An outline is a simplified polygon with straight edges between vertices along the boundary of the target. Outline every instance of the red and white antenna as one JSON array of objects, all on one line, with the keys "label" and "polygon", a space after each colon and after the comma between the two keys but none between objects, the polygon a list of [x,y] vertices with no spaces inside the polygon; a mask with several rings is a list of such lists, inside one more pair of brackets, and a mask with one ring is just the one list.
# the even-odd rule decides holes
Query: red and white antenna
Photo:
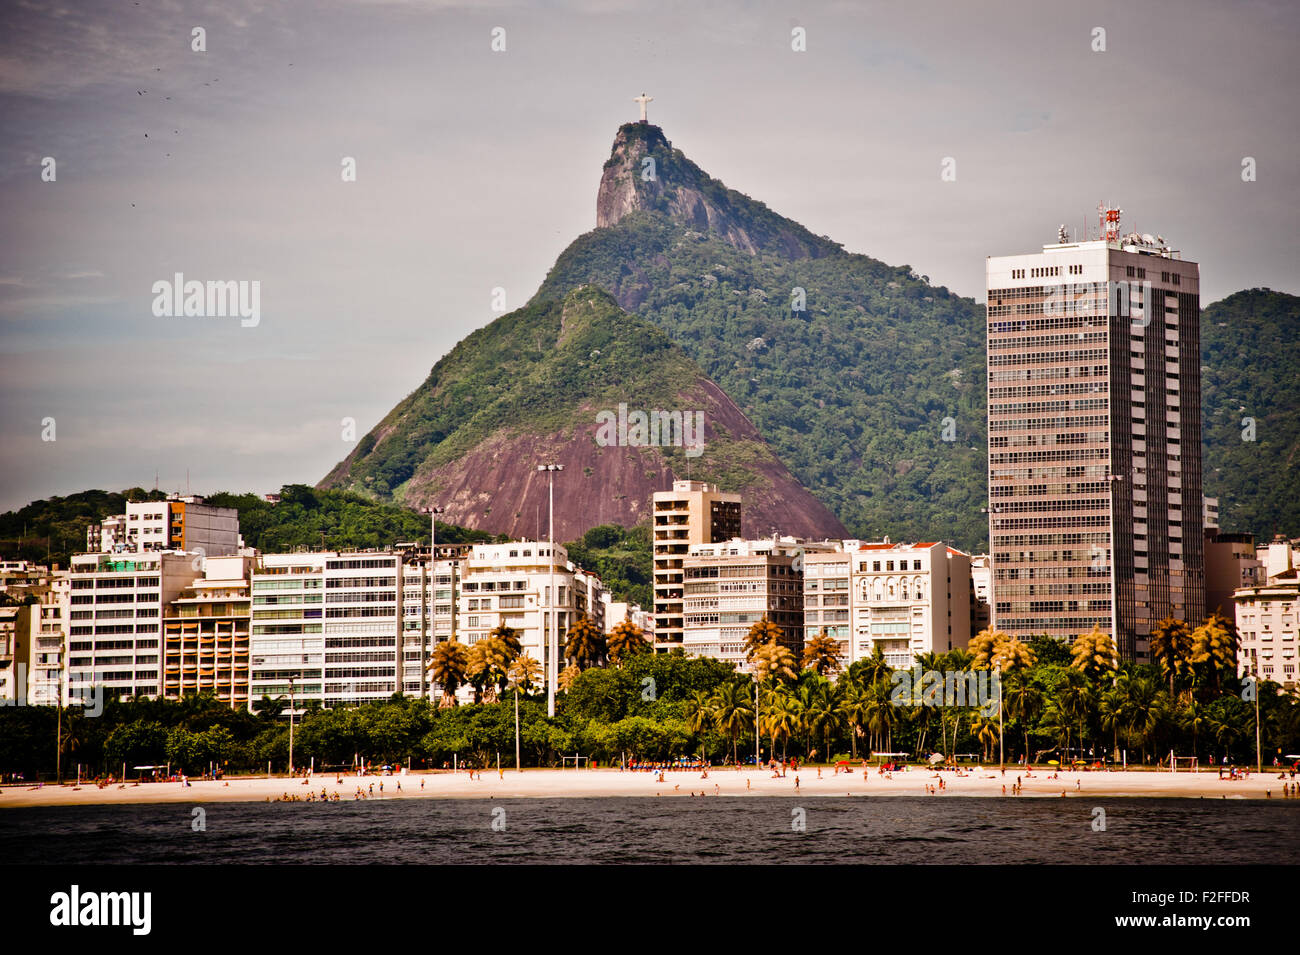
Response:
[{"label": "red and white antenna", "polygon": [[1098,207],[1100,232],[1102,237],[1108,242],[1117,241],[1120,233],[1120,221],[1123,210],[1116,207],[1111,207],[1103,201]]}]

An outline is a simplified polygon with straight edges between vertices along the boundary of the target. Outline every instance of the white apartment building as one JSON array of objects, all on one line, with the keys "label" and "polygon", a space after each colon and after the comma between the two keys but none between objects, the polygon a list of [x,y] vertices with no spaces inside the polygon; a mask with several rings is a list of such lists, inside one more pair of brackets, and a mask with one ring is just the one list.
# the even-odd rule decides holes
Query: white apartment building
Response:
[{"label": "white apartment building", "polygon": [[31,640],[27,695],[29,702],[35,705],[57,705],[62,692],[67,703],[65,671],[71,588],[71,574],[67,571],[54,571],[49,580],[49,589],[40,594],[40,602],[31,606]]},{"label": "white apartment building", "polygon": [[516,629],[524,652],[542,664],[543,677],[549,670],[548,627],[558,627],[557,672],[566,666],[564,657],[565,635],[570,625],[582,616],[589,617],[603,633],[606,627],[604,589],[599,577],[573,565],[563,545],[524,540],[498,544],[474,544],[467,553],[459,583],[457,606],[458,640],[469,646],[490,635],[497,626],[504,625]]},{"label": "white apartment building", "polygon": [[215,556],[237,555],[241,544],[237,509],[210,506],[197,496],[184,496],[161,501],[127,502],[125,514],[109,517],[87,528],[87,550],[98,553],[176,550]]},{"label": "white apartment building", "polygon": [[199,576],[201,559],[195,555],[162,552],[138,553],[73,555],[70,575],[68,605],[68,688],[71,695],[90,694],[92,686],[102,686],[106,696],[159,695],[162,687],[160,653],[162,610]]},{"label": "white apartment building", "polygon": [[653,644],[655,618],[653,612],[645,610],[638,604],[613,600],[611,593],[605,592],[603,596],[604,606],[605,631],[607,634],[624,621],[629,620],[643,632]]},{"label": "white apartment building", "polygon": [[18,606],[0,606],[0,701],[10,702],[18,700],[25,694],[27,677],[27,651],[26,642],[27,622],[30,618],[29,608]]},{"label": "white apartment building", "polygon": [[845,666],[871,655],[878,645],[888,665],[897,668],[909,667],[917,654],[966,648],[971,635],[971,614],[974,597],[970,556],[940,543],[903,544],[846,540],[833,543],[834,550],[804,555],[804,639],[808,639],[824,631],[840,643]]},{"label": "white apartment building", "polygon": [[752,540],[736,538],[720,542],[692,544],[682,563],[683,583],[683,648],[689,655],[710,657],[734,664],[743,673],[750,668],[745,655],[745,638],[753,626],[765,617],[783,631],[781,642],[799,658],[804,647],[803,576],[800,566],[807,544],[794,538],[775,538]]},{"label": "white apartment building", "polygon": [[1267,581],[1237,589],[1234,594],[1236,628],[1239,636],[1238,669],[1239,676],[1253,675],[1279,684],[1289,691],[1300,691],[1300,682],[1297,678],[1297,635],[1300,630],[1300,573],[1294,560],[1289,540],[1274,541],[1264,558],[1272,557],[1271,563],[1266,560]]}]

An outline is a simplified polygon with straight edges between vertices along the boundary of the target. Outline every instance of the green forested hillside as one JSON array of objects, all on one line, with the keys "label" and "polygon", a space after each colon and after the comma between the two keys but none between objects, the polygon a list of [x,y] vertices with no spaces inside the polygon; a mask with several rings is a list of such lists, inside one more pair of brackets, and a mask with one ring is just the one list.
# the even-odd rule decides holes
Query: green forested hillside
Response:
[{"label": "green forested hillside", "polygon": [[[577,283],[594,282],[668,333],[747,414],[790,470],[857,535],[902,539],[952,539],[969,548],[985,540],[984,341],[984,308],[914,275],[907,266],[891,267],[867,257],[834,251],[819,257],[788,260],[779,252],[746,253],[715,235],[686,229],[659,213],[638,211],[611,227],[585,234],[564,252],[537,295],[548,298]],[[796,288],[804,290],[806,310],[791,309]],[[950,441],[945,441],[945,418],[951,418]]]},{"label": "green forested hillside", "polygon": [[[1202,310],[1204,474],[1206,493],[1220,498],[1220,523],[1225,531],[1250,532],[1263,540],[1279,532],[1291,537],[1300,536],[1300,413],[1297,409],[1297,390],[1300,386],[1300,297],[1264,289],[1240,291]],[[1253,418],[1254,440],[1250,440],[1250,422]]]}]

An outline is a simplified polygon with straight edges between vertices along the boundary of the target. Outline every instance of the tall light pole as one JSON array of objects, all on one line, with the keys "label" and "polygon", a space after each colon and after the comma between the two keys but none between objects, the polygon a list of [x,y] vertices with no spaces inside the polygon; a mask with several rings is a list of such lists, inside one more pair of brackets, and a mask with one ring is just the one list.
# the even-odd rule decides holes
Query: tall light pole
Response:
[{"label": "tall light pole", "polygon": [[1255,708],[1255,728],[1257,755],[1257,773],[1262,774],[1262,758],[1259,703],[1261,688],[1259,676],[1259,667],[1258,660],[1253,660]]},{"label": "tall light pole", "polygon": [[555,714],[555,692],[558,679],[558,603],[555,585],[554,566],[553,486],[554,472],[564,470],[564,465],[549,464],[536,466],[538,472],[547,472],[549,505],[548,535],[549,553],[548,562],[550,586],[550,608],[551,618],[547,628],[548,659],[547,664],[547,693],[548,717],[553,718]]}]

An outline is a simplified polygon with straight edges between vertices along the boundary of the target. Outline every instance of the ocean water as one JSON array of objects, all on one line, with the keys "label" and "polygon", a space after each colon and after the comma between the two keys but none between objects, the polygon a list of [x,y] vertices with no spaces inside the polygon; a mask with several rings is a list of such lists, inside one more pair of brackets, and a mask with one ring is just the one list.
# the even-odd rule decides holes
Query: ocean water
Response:
[{"label": "ocean water", "polygon": [[0,811],[0,862],[17,864],[491,864],[514,863],[612,864],[770,864],[775,863],[906,864],[1027,864],[1038,863],[1159,865],[1293,863],[1300,858],[1300,801],[1130,799],[856,798],[636,798],[341,801],[337,803],[203,803],[204,831],[195,831],[194,805],[178,804],[10,809]]}]

